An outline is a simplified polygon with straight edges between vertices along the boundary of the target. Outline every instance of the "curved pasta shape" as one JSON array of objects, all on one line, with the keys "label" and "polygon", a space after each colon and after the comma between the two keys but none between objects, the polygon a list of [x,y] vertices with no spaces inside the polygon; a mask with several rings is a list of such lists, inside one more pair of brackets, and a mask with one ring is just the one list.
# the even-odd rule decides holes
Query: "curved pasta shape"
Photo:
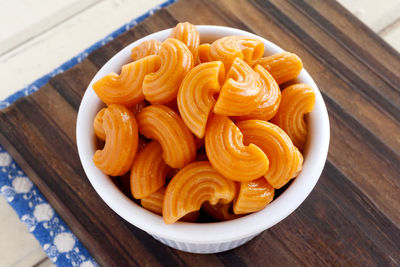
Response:
[{"label": "curved pasta shape", "polygon": [[219,61],[213,61],[215,62],[203,63],[193,68],[185,77],[180,87],[177,98],[178,108],[183,120],[192,133],[196,135],[199,138],[204,138],[205,130],[209,114],[215,103],[214,94],[218,93],[220,89],[220,84],[223,83],[225,72],[223,63]]},{"label": "curved pasta shape", "polygon": [[170,34],[170,38],[174,38],[179,40],[183,42],[189,49],[192,53],[193,54],[193,58],[196,59],[197,57],[197,52],[200,42],[200,35],[195,26],[192,24],[188,22],[183,22],[185,23],[179,23],[172,29]]},{"label": "curved pasta shape", "polygon": [[102,78],[93,84],[93,89],[101,100],[108,105],[113,104],[118,104],[130,107],[143,101],[144,100],[144,96],[142,92],[142,82],[147,74],[157,71],[160,67],[161,62],[159,56],[149,56],[125,65],[122,68],[121,74],[111,73]]},{"label": "curved pasta shape", "polygon": [[263,84],[260,75],[256,72],[246,63],[241,58],[236,58],[234,61],[232,66],[226,76],[226,80],[222,87],[214,108],[214,113],[221,115],[234,116],[238,116],[245,115],[257,108],[262,100],[264,90],[263,89]]},{"label": "curved pasta shape", "polygon": [[288,87],[283,90],[281,103],[278,111],[274,118],[270,121],[282,128],[289,136],[297,148],[301,151],[303,151],[307,139],[308,131],[307,125],[304,119],[305,114],[309,113],[314,109],[315,101],[315,95],[310,85],[304,84],[295,84]]},{"label": "curved pasta shape", "polygon": [[134,162],[131,170],[130,177],[131,192],[134,198],[139,199],[143,198],[151,194],[159,189],[164,185],[166,180],[166,176],[170,168],[164,161],[162,154],[162,147],[157,141],[153,141],[149,143],[139,151]]},{"label": "curved pasta shape", "polygon": [[237,126],[226,116],[214,115],[208,123],[205,136],[205,146],[207,155],[213,167],[224,176],[235,181],[250,181],[258,178],[262,176],[267,172],[269,164],[269,160],[262,150],[255,144],[243,145],[243,135]]},{"label": "curved pasta shape", "polygon": [[[142,207],[157,214],[162,215],[163,202],[165,193],[166,187],[162,187],[157,191],[144,198],[141,199],[141,203]],[[181,221],[190,222],[196,222],[198,219],[200,215],[199,211],[189,213],[180,219]]]},{"label": "curved pasta shape", "polygon": [[262,41],[256,38],[244,36],[229,36],[218,39],[211,44],[210,55],[214,60],[218,60],[222,61],[225,65],[227,71],[233,63],[235,58],[239,58],[243,60],[247,63],[252,66],[254,62],[263,56],[264,52],[264,45]]},{"label": "curved pasta shape", "polygon": [[300,73],[303,67],[302,61],[296,54],[288,52],[284,52],[265,57],[264,57],[256,61],[255,64],[259,64],[265,68],[274,78],[278,84],[282,84],[297,77]]},{"label": "curved pasta shape", "polygon": [[154,192],[147,196],[143,198],[141,198],[141,203],[142,207],[157,214],[162,215],[162,211],[163,203],[166,187],[162,186],[158,191]]},{"label": "curved pasta shape", "polygon": [[202,205],[202,209],[209,215],[215,219],[219,221],[227,221],[235,219],[242,217],[242,215],[236,214],[233,213],[232,202],[228,203],[221,203],[219,202],[215,205],[211,205],[210,203],[206,202]]},{"label": "curved pasta shape", "polygon": [[165,104],[175,99],[177,95],[180,84],[183,79],[193,66],[193,55],[184,43],[176,39],[169,38],[162,43],[159,53],[161,60],[161,66],[157,72],[151,73],[146,76],[143,81],[143,93],[148,101],[154,104]]},{"label": "curved pasta shape", "polygon": [[103,150],[97,150],[93,157],[93,162],[100,170],[109,175],[114,176],[120,176],[126,173],[131,168],[137,151],[138,143],[138,127],[134,116],[127,108],[121,105],[117,105],[113,104],[108,106],[103,115],[103,126],[106,136],[106,141]]},{"label": "curved pasta shape", "polygon": [[261,101],[257,108],[252,111],[248,114],[243,116],[238,117],[237,120],[259,119],[263,120],[268,121],[274,117],[278,111],[281,99],[281,93],[280,89],[278,85],[272,76],[261,66],[257,65],[254,69],[260,76],[262,80],[263,86],[263,92]]},{"label": "curved pasta shape", "polygon": [[182,168],[194,160],[196,155],[196,148],[193,135],[186,126],[180,116],[170,108],[162,105],[152,105],[145,108],[138,114],[137,119],[140,133],[144,135],[147,138],[157,140],[161,145],[163,152],[163,156],[165,163],[174,168]]},{"label": "curved pasta shape", "polygon": [[272,187],[278,189],[283,186],[301,170],[303,159],[302,155],[294,145],[288,135],[279,127],[271,123],[261,120],[248,120],[237,123],[237,126],[243,134],[245,144],[253,144],[258,146],[268,156],[269,162],[269,170],[263,175]]},{"label": "curved pasta shape", "polygon": [[95,134],[100,140],[104,141],[106,137],[105,132],[103,126],[103,116],[106,109],[107,108],[102,108],[97,114],[93,122],[93,126]]},{"label": "curved pasta shape", "polygon": [[199,45],[198,50],[197,64],[205,63],[208,62],[213,61],[210,55],[211,45],[207,43]]},{"label": "curved pasta shape", "polygon": [[199,210],[204,202],[208,200],[211,204],[215,204],[220,200],[224,203],[232,202],[235,194],[235,183],[224,177],[213,168],[210,163],[206,161],[201,162],[195,162],[188,165],[177,173],[172,179],[168,185],[166,191],[163,204],[163,215],[164,221],[168,224],[174,223],[182,217],[191,212]]},{"label": "curved pasta shape", "polygon": [[237,196],[234,200],[233,207],[233,212],[236,214],[244,214],[254,212],[261,210],[267,206],[273,199],[275,190],[268,182],[264,177],[248,182],[241,182],[239,192]]},{"label": "curved pasta shape", "polygon": [[161,46],[161,42],[157,40],[147,40],[149,41],[144,41],[137,46],[131,49],[131,57],[133,61],[135,61],[150,55],[157,55]]}]

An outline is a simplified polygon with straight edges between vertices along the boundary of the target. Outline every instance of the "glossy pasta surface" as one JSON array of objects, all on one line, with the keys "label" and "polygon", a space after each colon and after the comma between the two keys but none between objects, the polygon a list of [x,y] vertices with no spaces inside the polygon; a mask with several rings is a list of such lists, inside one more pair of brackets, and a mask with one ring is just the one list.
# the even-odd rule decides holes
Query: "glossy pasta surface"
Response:
[{"label": "glossy pasta surface", "polygon": [[212,167],[210,163],[205,161],[190,164],[177,173],[168,184],[164,199],[163,208],[163,216],[164,220],[168,225],[175,222],[188,213],[199,210],[204,202],[207,201],[212,204],[217,204],[220,200],[224,203],[232,202],[235,194],[235,183],[232,181],[224,177]]},{"label": "glossy pasta surface", "polygon": [[162,154],[162,148],[160,144],[156,141],[152,141],[144,146],[138,153],[134,162],[131,170],[130,177],[131,191],[134,198],[139,199],[143,198],[153,193],[159,189],[165,184],[166,176],[170,168],[164,161]]},{"label": "glossy pasta surface", "polygon": [[162,153],[165,163],[174,168],[182,168],[194,160],[196,156],[196,148],[193,135],[186,126],[180,116],[174,110],[162,105],[152,105],[145,108],[138,114],[137,119],[140,133],[148,138],[157,140],[161,145],[163,152]]},{"label": "glossy pasta surface", "polygon": [[182,23],[178,23],[171,31],[170,37],[173,38],[177,39],[183,42],[189,49],[192,53],[193,54],[193,58],[196,59],[197,57],[197,52],[200,42],[200,35],[196,28],[193,24],[186,22]]},{"label": "glossy pasta surface", "polygon": [[150,55],[157,55],[161,46],[161,42],[157,40],[149,40],[143,42],[137,46],[131,49],[131,57],[133,61],[135,61]]},{"label": "glossy pasta surface", "polygon": [[146,99],[153,104],[165,104],[171,102],[176,98],[180,84],[186,75],[194,65],[193,55],[184,43],[176,39],[170,38],[163,42],[159,51],[159,55],[161,58],[161,65],[157,72],[146,75],[143,82],[143,93]]},{"label": "glossy pasta surface", "polygon": [[315,95],[310,85],[304,84],[294,84],[284,89],[282,93],[282,99],[281,104],[277,113],[271,121],[282,128],[289,136],[297,148],[302,152],[307,141],[308,131],[304,116],[314,109],[315,101]]},{"label": "glossy pasta surface", "polygon": [[214,115],[210,120],[207,126],[205,137],[205,142],[206,152],[211,164],[216,170],[229,179],[236,181],[248,181],[256,179],[263,175],[268,171],[269,163],[268,157],[265,154],[257,145],[253,144],[244,145],[243,140],[243,134],[239,129],[228,117],[219,115]]},{"label": "glossy pasta surface", "polygon": [[204,63],[197,66],[188,73],[182,83],[179,90],[177,100],[179,111],[185,123],[191,131],[194,134],[199,138],[203,138],[205,133],[206,124],[210,113],[216,101],[214,97],[214,94],[218,93],[223,82],[225,74],[224,66],[222,62],[218,61],[213,61],[215,62]]},{"label": "glossy pasta surface", "polygon": [[237,123],[237,125],[243,134],[245,144],[253,144],[262,149],[269,159],[269,168],[265,174],[263,175],[272,187],[279,189],[283,186],[292,178],[296,176],[302,167],[303,158],[301,154],[293,144],[288,135],[279,127],[271,123],[260,120],[248,120]]},{"label": "glossy pasta surface", "polygon": [[142,90],[142,84],[145,76],[156,71],[160,68],[161,61],[159,56],[149,56],[125,65],[122,68],[121,74],[111,73],[101,79],[93,84],[93,89],[101,100],[108,105],[113,104],[118,104],[130,107],[143,101],[144,97]]},{"label": "glossy pasta surface", "polygon": [[259,60],[255,61],[255,64],[258,64],[264,67],[274,78],[278,84],[282,84],[295,78],[299,75],[303,67],[302,61],[296,54],[288,52],[283,52],[259,59]]},{"label": "glossy pasta surface", "polygon": [[233,63],[236,58],[242,59],[251,66],[254,62],[260,58],[261,58],[264,53],[264,45],[262,41],[256,38],[244,36],[228,36],[219,39],[215,41],[211,44],[210,55],[213,60],[218,60],[222,61],[225,65],[227,71]]},{"label": "glossy pasta surface", "polygon": [[197,64],[205,63],[208,62],[213,61],[210,55],[211,45],[207,43],[199,45],[198,50],[198,55]]},{"label": "glossy pasta surface", "polygon": [[262,80],[263,88],[262,98],[260,103],[257,108],[252,111],[248,114],[243,116],[238,117],[237,120],[259,119],[263,120],[268,121],[274,117],[278,111],[281,99],[281,93],[280,89],[278,85],[274,79],[264,68],[259,65],[257,65],[254,69],[260,76]]},{"label": "glossy pasta surface", "polygon": [[248,182],[241,182],[239,191],[237,196],[234,201],[233,208],[233,212],[236,214],[244,214],[254,212],[261,210],[267,206],[273,199],[275,190],[267,181],[264,177]]},{"label": "glossy pasta surface", "polygon": [[105,141],[106,135],[103,126],[103,116],[106,109],[107,108],[102,108],[97,114],[93,122],[93,126],[95,134],[100,140]]},{"label": "glossy pasta surface", "polygon": [[135,119],[133,115],[126,107],[119,105],[109,105],[105,111],[103,117],[103,126],[106,136],[106,140],[104,148],[96,151],[93,157],[94,164],[105,173],[112,176],[122,176],[129,170],[133,163],[137,151],[138,143],[138,127]]},{"label": "glossy pasta surface", "polygon": [[221,115],[236,116],[245,115],[254,110],[260,105],[264,92],[262,79],[259,74],[252,69],[249,65],[239,58],[235,58],[232,66],[226,76],[226,80],[221,89],[216,103],[214,107],[214,113]]}]

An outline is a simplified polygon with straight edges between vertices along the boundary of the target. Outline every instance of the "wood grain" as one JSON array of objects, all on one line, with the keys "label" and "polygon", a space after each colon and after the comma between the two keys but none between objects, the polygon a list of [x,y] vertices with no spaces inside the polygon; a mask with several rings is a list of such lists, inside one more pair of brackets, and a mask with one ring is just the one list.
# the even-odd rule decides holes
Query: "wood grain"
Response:
[{"label": "wood grain", "polygon": [[[184,0],[159,11],[126,33],[90,54],[87,59],[64,73],[56,76],[36,93],[21,99],[0,113],[0,142],[12,155],[99,263],[105,266],[134,266],[138,265],[203,266],[263,266],[267,263],[274,266],[325,265],[395,266],[400,264],[400,115],[400,55],[334,1],[302,0],[298,1],[224,0]],[[300,56],[305,66],[320,88],[328,108],[331,126],[331,145],[325,169],[315,189],[304,203],[290,216],[245,245],[234,250],[213,255],[195,255],[178,251],[162,245],[144,232],[124,221],[104,204],[88,182],[78,159],[75,136],[75,123],[77,111],[84,91],[97,70],[118,51],[130,43],[153,32],[172,27],[179,21],[189,21],[195,24],[208,24],[229,26],[253,32]]]}]

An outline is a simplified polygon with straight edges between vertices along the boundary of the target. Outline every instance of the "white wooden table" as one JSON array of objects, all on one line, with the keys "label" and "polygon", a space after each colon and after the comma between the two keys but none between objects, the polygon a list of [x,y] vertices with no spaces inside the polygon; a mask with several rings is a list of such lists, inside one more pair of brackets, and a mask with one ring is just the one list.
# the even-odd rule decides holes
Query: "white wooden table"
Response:
[{"label": "white wooden table", "polygon": [[[4,98],[49,72],[125,23],[144,13],[149,9],[165,1],[162,0],[15,0],[0,0],[0,79],[2,83],[0,87],[0,99]],[[52,266],[36,240],[19,220],[15,213],[2,197],[0,197],[0,266]],[[338,0],[348,9],[395,48],[400,52],[400,0]]]}]

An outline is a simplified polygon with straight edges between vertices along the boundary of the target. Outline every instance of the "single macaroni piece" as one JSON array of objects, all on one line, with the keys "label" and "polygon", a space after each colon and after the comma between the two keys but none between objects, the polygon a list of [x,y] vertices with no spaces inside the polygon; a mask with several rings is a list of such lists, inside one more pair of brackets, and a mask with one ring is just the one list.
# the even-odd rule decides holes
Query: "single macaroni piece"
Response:
[{"label": "single macaroni piece", "polygon": [[216,205],[212,205],[208,202],[206,202],[202,205],[202,209],[209,215],[215,219],[219,221],[227,221],[235,219],[242,217],[242,215],[236,214],[233,213],[232,202],[228,203],[222,203],[218,202]]},{"label": "single macaroni piece", "polygon": [[226,76],[226,80],[222,87],[214,108],[214,113],[221,115],[234,116],[238,116],[245,115],[254,110],[260,105],[263,95],[263,83],[259,74],[252,69],[249,65],[239,58],[236,58],[232,66]]},{"label": "single macaroni piece", "polygon": [[305,114],[309,113],[314,109],[315,101],[315,95],[310,85],[304,84],[295,84],[288,87],[283,90],[281,103],[277,113],[271,121],[283,129],[289,136],[297,148],[301,151],[303,151],[307,139],[308,131],[307,125],[304,119]]},{"label": "single macaroni piece", "polygon": [[[162,213],[163,203],[166,187],[162,187],[162,188],[146,197],[141,199],[141,203],[142,207],[146,209],[162,216]],[[180,219],[180,221],[191,222],[196,222],[200,216],[200,211],[197,211],[189,213]]]},{"label": "single macaroni piece", "polygon": [[157,141],[153,141],[149,143],[139,151],[134,162],[131,170],[130,177],[131,192],[134,198],[139,199],[143,198],[151,194],[159,189],[164,185],[166,180],[166,176],[170,168],[164,161],[162,154],[162,147]]},{"label": "single macaroni piece", "polygon": [[157,191],[143,198],[141,198],[141,204],[144,208],[157,214],[162,215],[162,211],[163,203],[166,187],[163,186]]},{"label": "single macaroni piece", "polygon": [[199,45],[198,49],[198,53],[197,64],[204,63],[208,62],[213,61],[210,55],[211,44],[206,43],[204,44]]},{"label": "single macaroni piece", "polygon": [[275,190],[267,181],[264,177],[248,182],[241,182],[239,192],[237,196],[234,200],[233,207],[233,212],[236,214],[244,214],[254,212],[261,210],[267,206],[273,199]]},{"label": "single macaroni piece", "polygon": [[138,143],[138,127],[134,116],[125,106],[112,104],[108,106],[103,115],[103,126],[106,137],[106,141],[103,150],[97,150],[94,155],[93,160],[96,166],[105,173],[112,176],[122,176],[131,168],[137,151]]},{"label": "single macaroni piece", "polygon": [[193,55],[184,43],[176,39],[169,38],[162,43],[159,53],[161,60],[161,67],[156,72],[146,75],[143,82],[143,93],[148,101],[154,104],[165,104],[174,100],[177,95],[179,87],[183,79],[193,66],[194,64]]},{"label": "single macaroni piece", "polygon": [[205,130],[209,114],[213,107],[216,101],[215,102],[214,94],[218,93],[224,80],[225,72],[223,63],[219,61],[210,62],[201,64],[193,68],[185,77],[179,89],[177,100],[178,108],[183,120],[189,129],[199,138],[204,138]]},{"label": "single macaroni piece", "polygon": [[197,57],[197,52],[200,42],[200,35],[195,26],[192,24],[188,22],[183,22],[185,23],[178,23],[172,30],[170,34],[170,38],[174,38],[179,40],[186,44],[189,49],[192,53],[195,60]]},{"label": "single macaroni piece", "polygon": [[105,141],[106,135],[103,126],[103,116],[106,109],[107,108],[102,108],[97,114],[93,122],[93,126],[95,134],[100,140]]},{"label": "single macaroni piece", "polygon": [[253,69],[261,76],[263,84],[263,94],[262,99],[258,107],[246,115],[238,117],[237,120],[259,119],[267,121],[274,117],[278,110],[280,104],[281,98],[281,93],[280,89],[278,85],[272,76],[264,68],[258,65]]},{"label": "single macaroni piece", "polygon": [[303,158],[301,154],[293,144],[288,135],[279,127],[271,123],[261,120],[248,120],[237,123],[237,125],[244,137],[244,144],[253,144],[262,149],[269,159],[269,170],[263,175],[272,187],[278,189],[285,185],[291,178],[295,177],[302,168]]},{"label": "single macaroni piece", "polygon": [[145,108],[137,115],[137,119],[140,133],[147,138],[157,140],[160,144],[162,148],[164,161],[170,166],[174,168],[182,168],[194,160],[196,156],[196,148],[193,136],[179,115],[171,109],[162,105],[152,105]]},{"label": "single macaroni piece", "polygon": [[255,64],[259,64],[265,68],[274,78],[278,84],[282,84],[297,77],[300,73],[303,67],[302,61],[296,54],[288,52],[284,52],[265,57],[264,57],[256,61]]},{"label": "single macaroni piece", "polygon": [[213,60],[218,60],[222,61],[225,65],[227,71],[233,63],[235,58],[239,58],[243,60],[247,63],[252,66],[254,62],[263,56],[264,52],[264,45],[262,41],[256,38],[244,36],[229,36],[218,39],[211,44],[210,55]]},{"label": "single macaroni piece", "polygon": [[209,201],[213,205],[217,204],[220,200],[224,203],[232,202],[235,194],[235,183],[232,181],[224,177],[212,167],[210,163],[205,161],[191,163],[178,172],[172,179],[168,185],[166,191],[163,204],[163,216],[164,220],[168,225],[175,222],[187,214],[194,211],[200,210],[201,206],[205,201]]},{"label": "single macaroni piece", "polygon": [[144,41],[137,46],[131,49],[131,57],[133,61],[135,61],[150,55],[157,55],[161,46],[161,42],[157,40],[147,40],[149,41]]},{"label": "single macaroni piece", "polygon": [[144,100],[144,96],[142,92],[142,84],[145,77],[147,74],[157,71],[160,67],[161,61],[159,56],[155,56],[153,55],[125,65],[122,68],[121,74],[111,73],[102,78],[93,84],[93,89],[101,100],[108,105],[113,104],[118,104],[130,107],[143,101]]},{"label": "single macaroni piece", "polygon": [[243,145],[243,135],[239,129],[228,117],[219,115],[214,115],[208,123],[205,136],[205,142],[206,152],[211,164],[216,170],[229,179],[236,181],[250,181],[258,178],[264,175],[268,171],[269,161],[267,157],[261,149],[256,144]]}]

